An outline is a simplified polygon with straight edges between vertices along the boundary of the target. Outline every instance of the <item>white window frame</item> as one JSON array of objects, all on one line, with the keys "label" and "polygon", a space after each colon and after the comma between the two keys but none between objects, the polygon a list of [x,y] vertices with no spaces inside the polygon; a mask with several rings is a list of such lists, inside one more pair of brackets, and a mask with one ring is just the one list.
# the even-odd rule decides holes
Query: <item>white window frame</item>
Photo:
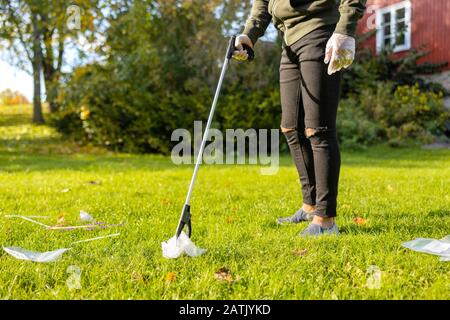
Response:
[{"label": "white window frame", "polygon": [[[412,35],[412,17],[411,2],[407,0],[386,7],[380,8],[376,10],[376,24],[377,28],[376,41],[376,49],[379,54],[384,47],[384,41],[385,37],[383,24],[383,15],[390,12],[391,19],[390,23],[392,36],[391,39],[391,45],[394,52],[398,52],[405,51],[411,49]],[[397,25],[396,12],[400,9],[405,9],[405,23],[406,27],[404,32],[405,40],[405,44],[401,45],[396,45],[397,33]]]}]

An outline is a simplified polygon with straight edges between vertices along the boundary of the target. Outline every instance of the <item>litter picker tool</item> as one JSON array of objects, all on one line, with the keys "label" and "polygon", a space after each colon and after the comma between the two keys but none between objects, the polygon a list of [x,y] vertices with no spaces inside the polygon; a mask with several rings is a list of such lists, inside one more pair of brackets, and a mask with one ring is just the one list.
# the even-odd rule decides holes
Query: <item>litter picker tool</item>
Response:
[{"label": "litter picker tool", "polygon": [[[236,37],[232,36],[229,42],[226,54],[222,68],[209,115],[196,161],[193,173],[186,198],[177,227],[174,241],[172,241],[175,246],[180,247],[179,239],[185,226],[187,229],[187,237],[181,242],[185,243],[188,242],[193,245],[189,238],[191,237],[192,232],[192,228],[190,206],[190,200],[197,175],[199,167],[202,161],[205,145],[208,137],[210,126],[212,121],[222,85],[229,62],[233,56],[233,52],[235,51],[235,41]],[[254,59],[254,51],[248,46],[243,43],[243,48],[247,51],[249,61]],[[163,254],[167,256],[165,251],[173,238],[166,243],[163,243]],[[183,250],[188,253],[189,250]],[[180,254],[184,251],[182,250]]]},{"label": "litter picker tool", "polygon": [[[208,136],[210,127],[213,117],[225,74],[228,67],[228,64],[233,55],[235,48],[234,44],[235,42],[235,35],[230,40],[227,51],[226,57],[225,57],[220,76],[213,101],[201,144],[197,158],[194,170],[189,187],[185,202],[177,228],[176,233],[176,238],[179,237],[184,227],[187,226],[188,232],[187,234],[190,238],[192,231],[191,217],[190,210],[190,200],[192,192],[197,175],[200,164],[202,161],[203,154],[205,146]],[[254,56],[252,49],[245,45],[244,49],[246,49],[249,56],[249,60],[252,60]]]}]

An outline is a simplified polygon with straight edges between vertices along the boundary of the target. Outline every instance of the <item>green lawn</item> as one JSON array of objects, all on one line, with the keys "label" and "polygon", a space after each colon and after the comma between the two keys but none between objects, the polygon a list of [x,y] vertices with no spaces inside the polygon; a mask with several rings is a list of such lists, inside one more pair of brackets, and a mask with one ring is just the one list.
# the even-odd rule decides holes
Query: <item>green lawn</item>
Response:
[{"label": "green lawn", "polygon": [[[0,107],[0,243],[4,246],[17,246],[37,251],[45,251],[68,247],[73,241],[119,232],[121,236],[76,245],[56,262],[46,264],[17,260],[2,250],[0,254],[0,299],[450,299],[450,263],[439,262],[439,257],[413,252],[401,247],[401,243],[419,237],[442,238],[450,233],[450,150],[424,151],[420,149],[393,149],[378,147],[362,152],[343,152],[338,214],[341,236],[315,239],[303,239],[296,236],[305,225],[279,227],[274,223],[276,217],[292,213],[301,203],[301,193],[295,170],[288,156],[284,157],[278,174],[271,176],[260,175],[258,166],[205,166],[200,169],[192,200],[193,226],[193,239],[197,245],[209,249],[202,257],[167,260],[162,257],[161,242],[173,236],[192,172],[192,166],[174,166],[169,158],[155,155],[114,154],[64,141],[48,126],[30,126],[28,107]],[[78,223],[78,210],[85,210],[101,221],[113,224],[124,223],[122,227],[89,231],[50,231],[25,221],[3,217],[8,214],[45,215],[50,218],[38,220],[50,224],[56,224],[58,215],[65,213],[68,223]],[[66,282],[71,275],[66,269],[73,264],[81,269],[81,290],[69,290]],[[367,289],[368,269],[372,264],[380,268],[382,275],[380,289]],[[214,272],[223,267],[228,269],[240,280],[230,283],[215,279]],[[361,226],[352,221],[356,217],[367,218],[367,224]]]}]

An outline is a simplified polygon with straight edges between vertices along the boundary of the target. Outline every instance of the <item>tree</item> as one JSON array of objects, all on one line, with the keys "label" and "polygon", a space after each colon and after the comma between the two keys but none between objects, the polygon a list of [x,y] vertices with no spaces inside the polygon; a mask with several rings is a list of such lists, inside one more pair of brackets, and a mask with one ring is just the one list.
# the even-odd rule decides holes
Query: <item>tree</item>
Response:
[{"label": "tree", "polygon": [[40,89],[41,85],[42,59],[40,45],[41,32],[36,13],[31,10],[27,3],[20,1],[13,1],[1,0],[2,13],[1,18],[1,24],[2,30],[0,34],[2,39],[6,40],[8,44],[8,48],[15,53],[17,64],[26,70],[24,67],[27,60],[32,66],[33,83],[34,90],[33,97],[33,123],[43,123],[44,120],[42,112],[41,95]]},{"label": "tree", "polygon": [[100,15],[100,10],[96,10],[99,0],[83,0],[75,1],[83,14],[79,28],[71,29],[67,27],[67,20],[71,17],[66,14],[72,2],[67,0],[56,1],[46,0],[0,0],[0,4],[2,11],[0,17],[0,39],[4,42],[12,60],[17,66],[33,75],[33,123],[44,123],[41,100],[41,79],[44,79],[44,84],[46,91],[46,97],[50,107],[50,113],[58,109],[57,102],[57,97],[61,80],[61,72],[64,62],[64,55],[66,47],[66,40],[71,36],[74,40],[81,35],[95,34],[93,26],[94,16]]}]

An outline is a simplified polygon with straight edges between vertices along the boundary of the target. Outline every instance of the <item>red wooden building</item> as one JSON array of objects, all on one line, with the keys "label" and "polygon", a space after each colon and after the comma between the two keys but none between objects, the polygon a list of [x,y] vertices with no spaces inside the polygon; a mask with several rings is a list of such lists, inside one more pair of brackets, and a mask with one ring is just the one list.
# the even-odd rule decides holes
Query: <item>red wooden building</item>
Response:
[{"label": "red wooden building", "polygon": [[370,30],[377,29],[376,37],[369,40],[367,45],[371,47],[374,52],[385,46],[392,46],[393,49],[400,54],[412,48],[418,48],[425,44],[427,50],[431,51],[429,55],[424,57],[424,61],[435,62],[439,62],[448,61],[449,63],[444,72],[433,77],[433,80],[443,83],[446,88],[450,91],[450,0],[368,0],[366,14],[360,22],[358,28],[358,32],[366,32]]}]

